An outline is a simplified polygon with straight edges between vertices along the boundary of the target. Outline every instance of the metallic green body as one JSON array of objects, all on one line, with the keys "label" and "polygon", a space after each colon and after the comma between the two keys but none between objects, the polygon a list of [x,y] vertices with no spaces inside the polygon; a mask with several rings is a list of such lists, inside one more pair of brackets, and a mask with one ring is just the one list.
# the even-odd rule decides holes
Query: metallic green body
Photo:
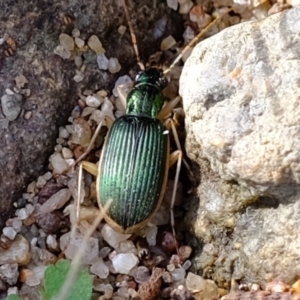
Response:
[{"label": "metallic green body", "polygon": [[98,184],[98,199],[100,207],[103,208],[108,201],[112,200],[110,207],[105,213],[108,220],[111,225],[123,232],[128,232],[132,228],[144,223],[154,214],[160,204],[167,177],[169,144],[167,131],[163,124],[156,117],[163,104],[163,97],[161,93],[162,86],[156,77],[151,81],[143,72],[136,82],[136,86],[128,96],[127,100],[128,104],[126,114],[115,121],[110,130],[100,160]]}]

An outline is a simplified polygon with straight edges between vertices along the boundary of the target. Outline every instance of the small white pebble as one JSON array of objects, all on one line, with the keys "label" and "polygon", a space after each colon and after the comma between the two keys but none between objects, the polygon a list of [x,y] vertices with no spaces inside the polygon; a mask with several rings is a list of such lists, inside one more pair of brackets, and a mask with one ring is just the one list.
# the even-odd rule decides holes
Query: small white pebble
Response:
[{"label": "small white pebble", "polygon": [[95,108],[91,107],[85,107],[82,112],[81,116],[84,117],[91,115],[95,110]]},{"label": "small white pebble", "polygon": [[125,75],[120,77],[119,77],[115,83],[115,88],[114,86],[113,93],[115,97],[118,97],[119,95],[118,91],[117,89],[119,85],[125,85],[129,84],[128,85],[132,83],[132,82],[131,78],[127,75]]},{"label": "small white pebble", "polygon": [[176,0],[167,0],[167,3],[168,7],[172,8],[173,10],[177,10],[178,6],[178,1]]},{"label": "small white pebble", "polygon": [[47,245],[50,250],[54,250],[58,249],[58,243],[54,235],[48,235],[46,241]]},{"label": "small white pebble", "polygon": [[180,6],[179,13],[182,14],[188,14],[191,9],[193,6],[194,5],[192,1],[190,0],[185,1],[184,3],[180,4]]},{"label": "small white pebble", "polygon": [[32,238],[32,240],[30,242],[31,246],[34,247],[37,245],[37,241],[38,241],[37,237],[36,237]]},{"label": "small white pebble", "polygon": [[69,50],[69,51],[74,49],[74,40],[71,36],[67,35],[69,34],[61,33],[59,37],[60,45],[64,47],[64,49]]},{"label": "small white pebble", "polygon": [[16,287],[9,287],[7,291],[7,296],[12,295],[18,295],[18,288]]},{"label": "small white pebble", "polygon": [[46,180],[42,177],[44,176],[39,176],[37,180],[37,187],[39,188],[41,188],[46,184]]},{"label": "small white pebble", "polygon": [[82,38],[76,37],[75,39],[75,43],[78,48],[82,48],[85,44],[84,40],[80,39]]},{"label": "small white pebble", "polygon": [[27,192],[30,193],[34,193],[35,187],[36,189],[36,181],[32,181],[27,187]]},{"label": "small white pebble", "polygon": [[82,66],[83,60],[81,56],[75,56],[74,61],[77,68],[80,68]]},{"label": "small white pebble", "polygon": [[110,58],[109,60],[108,67],[108,71],[113,74],[119,72],[121,70],[121,66],[117,58]]},{"label": "small white pebble", "polygon": [[54,50],[54,53],[59,56],[63,59],[69,59],[71,56],[71,52],[63,47],[62,45],[58,45]]},{"label": "small white pebble", "polygon": [[95,52],[99,54],[104,53],[105,53],[105,51],[103,47],[102,48],[102,44],[99,39],[96,35],[92,35],[89,39],[88,42],[88,46]]},{"label": "small white pebble", "polygon": [[80,33],[79,29],[75,28],[72,30],[72,35],[74,38],[78,38],[80,35]]},{"label": "small white pebble", "polygon": [[101,102],[102,104],[101,99],[98,98],[94,96],[89,95],[91,96],[87,96],[86,98],[86,102],[87,106],[95,108],[98,108],[101,104]]},{"label": "small white pebble", "polygon": [[79,82],[83,81],[84,77],[84,75],[80,72],[76,71],[77,74],[73,77],[73,79],[75,82]]},{"label": "small white pebble", "polygon": [[123,35],[126,31],[126,27],[124,25],[120,25],[118,29],[118,33],[121,35]]},{"label": "small white pebble", "polygon": [[160,49],[163,51],[167,50],[174,46],[176,43],[176,41],[171,35],[167,37],[161,42]]},{"label": "small white pebble", "polygon": [[14,229],[15,228],[9,227],[4,227],[2,231],[4,235],[10,239],[10,240],[14,240],[15,237],[17,233]]},{"label": "small white pebble", "polygon": [[96,93],[97,98],[98,96],[103,98],[107,96],[108,95],[107,91],[103,90],[101,90]]},{"label": "small white pebble", "polygon": [[103,52],[102,54],[98,54],[97,56],[97,60],[98,68],[101,70],[106,70],[108,69],[109,61]]},{"label": "small white pebble", "polygon": [[69,136],[69,134],[67,130],[62,126],[60,126],[59,129],[59,137],[65,139],[67,139]]},{"label": "small white pebble", "polygon": [[63,147],[62,150],[62,155],[64,159],[69,159],[73,157],[73,153],[69,148]]},{"label": "small white pebble", "polygon": [[13,221],[12,225],[13,229],[17,232],[20,232],[22,227],[22,221],[20,219],[16,218],[14,218]]},{"label": "small white pebble", "polygon": [[43,178],[47,181],[51,179],[52,177],[52,173],[50,172],[46,172],[43,176]]},{"label": "small white pebble", "polygon": [[62,150],[62,145],[59,144],[55,146],[54,149],[55,152],[61,152]]}]

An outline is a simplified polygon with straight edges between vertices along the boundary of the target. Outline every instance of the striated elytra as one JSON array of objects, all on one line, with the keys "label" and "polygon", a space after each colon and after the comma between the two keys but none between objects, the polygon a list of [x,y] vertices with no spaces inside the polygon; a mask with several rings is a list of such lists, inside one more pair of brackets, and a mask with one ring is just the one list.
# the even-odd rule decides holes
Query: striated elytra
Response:
[{"label": "striated elytra", "polygon": [[109,132],[101,155],[97,180],[97,186],[98,204],[102,210],[106,203],[111,200],[111,204],[104,214],[106,220],[115,230],[126,233],[131,233],[145,226],[154,215],[160,206],[166,186],[169,166],[169,137],[165,127],[157,116],[163,105],[164,99],[161,91],[166,86],[167,82],[158,69],[150,68],[138,74],[135,80],[135,86],[128,96],[126,114],[115,121]]}]

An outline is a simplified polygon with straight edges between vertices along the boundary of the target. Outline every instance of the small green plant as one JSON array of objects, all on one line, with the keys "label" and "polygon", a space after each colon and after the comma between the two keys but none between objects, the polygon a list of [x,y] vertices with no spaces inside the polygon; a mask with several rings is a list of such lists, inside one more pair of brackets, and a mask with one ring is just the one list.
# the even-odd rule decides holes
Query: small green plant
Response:
[{"label": "small green plant", "polygon": [[[55,265],[51,265],[46,269],[45,274],[45,281],[43,294],[45,300],[49,300],[54,299],[58,295],[64,284],[67,276],[71,268],[71,262],[67,260],[59,260]],[[74,283],[67,299],[68,300],[90,300],[92,293],[92,278],[86,270],[82,270],[78,275],[77,279]]]},{"label": "small green plant", "polygon": [[15,295],[10,295],[4,300],[22,300],[19,296]]},{"label": "small green plant", "polygon": [[[69,272],[71,269],[71,262],[67,260],[60,260],[54,265],[50,265],[46,270],[44,276],[44,290],[42,291],[43,299],[46,300],[54,300],[59,293],[63,287]],[[86,270],[81,270],[78,275],[77,279],[73,284],[68,297],[66,300],[90,300],[92,293],[92,278]],[[22,300],[21,298],[15,295],[10,295],[4,300]]]}]

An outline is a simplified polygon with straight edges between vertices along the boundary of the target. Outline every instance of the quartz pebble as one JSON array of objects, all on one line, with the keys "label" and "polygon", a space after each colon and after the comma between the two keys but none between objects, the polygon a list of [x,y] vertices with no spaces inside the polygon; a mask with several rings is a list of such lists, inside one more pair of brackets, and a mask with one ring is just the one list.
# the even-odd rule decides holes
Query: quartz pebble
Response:
[{"label": "quartz pebble", "polygon": [[124,25],[120,25],[118,29],[118,33],[121,35],[123,35],[126,31],[126,27]]},{"label": "quartz pebble", "polygon": [[9,227],[4,227],[2,231],[4,235],[10,239],[10,240],[14,240],[15,237],[17,233],[14,229],[15,228]]},{"label": "quartz pebble", "polygon": [[60,153],[57,152],[50,156],[49,160],[53,168],[53,172],[57,174],[61,174],[66,171],[68,170],[69,166],[67,162],[65,161]]},{"label": "quartz pebble", "polygon": [[96,35],[92,35],[88,40],[88,46],[95,52],[99,54],[105,53],[105,51],[103,47],[102,48],[102,44],[99,39]]},{"label": "quartz pebble", "polygon": [[34,272],[30,270],[29,269],[30,273],[29,271],[26,277],[25,283],[29,286],[36,286],[40,284],[40,279],[35,272]]},{"label": "quartz pebble", "polygon": [[187,270],[191,267],[192,263],[190,260],[187,260],[183,263],[182,268],[185,270]]},{"label": "quartz pebble", "polygon": [[20,89],[24,87],[28,82],[28,81],[24,75],[22,74],[21,74],[15,77],[15,79],[16,85],[18,89]]},{"label": "quartz pebble", "polygon": [[18,288],[16,287],[9,287],[7,291],[7,296],[12,295],[18,295]]},{"label": "quartz pebble", "polygon": [[164,51],[169,49],[175,45],[176,44],[176,40],[170,35],[169,36],[162,40],[160,47],[161,50]]},{"label": "quartz pebble", "polygon": [[48,235],[46,241],[47,246],[49,249],[49,250],[53,251],[57,251],[58,249],[58,244],[55,236],[53,235]]},{"label": "quartz pebble", "polygon": [[119,77],[115,83],[114,90],[113,88],[113,93],[115,97],[118,97],[119,95],[117,88],[120,85],[128,85],[132,84],[133,81],[131,79],[128,75],[124,75],[124,76]]},{"label": "quartz pebble", "polygon": [[96,275],[100,278],[102,279],[106,279],[109,275],[109,270],[108,268],[103,261],[103,260],[100,256],[92,265],[90,269],[90,272]]},{"label": "quartz pebble", "polygon": [[146,229],[146,233],[145,233],[147,241],[149,245],[150,246],[154,246],[156,243],[156,238],[158,230],[157,226],[153,225],[155,226],[148,226]]},{"label": "quartz pebble", "polygon": [[137,255],[137,250],[134,244],[131,240],[127,240],[125,241],[120,242],[120,243],[117,249],[116,248],[117,252],[118,253],[132,253],[136,255]]},{"label": "quartz pebble", "polygon": [[76,37],[75,39],[75,43],[78,48],[82,48],[85,44],[84,40],[80,39],[82,38]]},{"label": "quartz pebble", "polygon": [[65,139],[67,139],[69,136],[69,134],[65,127],[61,126],[59,128],[59,137]]},{"label": "quartz pebble", "polygon": [[100,54],[97,54],[97,60],[98,68],[101,70],[107,70],[109,65],[109,61],[105,55],[104,53]]},{"label": "quartz pebble", "polygon": [[184,3],[180,4],[180,6],[179,13],[182,14],[188,14],[191,9],[193,6],[194,5],[192,1],[190,0],[185,1]]},{"label": "quartz pebble", "polygon": [[63,47],[62,45],[58,45],[54,50],[54,53],[59,56],[63,59],[69,59],[71,56],[71,52]]},{"label": "quartz pebble", "polygon": [[108,71],[113,74],[114,74],[120,71],[121,70],[121,66],[117,58],[110,58],[108,64]]},{"label": "quartz pebble", "polygon": [[88,122],[81,118],[77,118],[73,123],[73,130],[71,138],[71,141],[72,143],[81,145],[82,147],[86,147],[89,145],[92,134],[90,126]]},{"label": "quartz pebble", "polygon": [[18,94],[13,94],[11,95],[5,95],[1,97],[2,112],[9,121],[13,121],[17,119],[21,111],[22,97],[22,95]]},{"label": "quartz pebble", "polygon": [[59,35],[59,39],[60,45],[64,47],[64,49],[69,50],[73,50],[74,48],[74,39],[70,36],[68,34],[62,33]]},{"label": "quartz pebble", "polygon": [[37,181],[37,185],[35,185],[39,188],[42,188],[46,183],[46,181],[43,176],[39,176]]},{"label": "quartz pebble", "polygon": [[99,255],[99,257],[104,258],[108,256],[111,251],[112,250],[108,247],[104,247],[100,250]]},{"label": "quartz pebble", "polygon": [[102,102],[100,101],[102,100],[94,96],[90,95],[86,97],[86,103],[89,107],[98,108],[101,104]]},{"label": "quartz pebble", "polygon": [[[60,247],[62,251],[64,251],[65,254],[68,259],[73,259],[79,250],[79,249],[82,245],[84,236],[80,233],[76,232],[75,235],[74,239],[71,240],[70,237],[71,233],[69,232],[60,237]],[[88,240],[87,246],[85,247],[84,252],[82,258],[82,263],[85,264],[90,265],[98,258],[99,246],[98,240],[96,238],[90,237]]]},{"label": "quartz pebble", "polygon": [[3,281],[8,283],[9,285],[13,285],[17,282],[19,274],[18,269],[18,265],[17,263],[13,263],[11,264],[5,264],[0,267],[0,277]]},{"label": "quartz pebble", "polygon": [[31,258],[29,242],[22,235],[18,234],[8,249],[6,249],[0,248],[0,265],[16,263],[20,265],[25,265],[29,262]]},{"label": "quartz pebble", "polygon": [[86,107],[83,109],[82,116],[83,117],[85,117],[91,115],[95,110],[95,108],[91,107]]},{"label": "quartz pebble", "polygon": [[69,200],[71,196],[71,191],[67,188],[65,188],[58,191],[58,192],[54,194],[40,207],[39,212],[41,214],[43,214],[51,212],[64,206]]},{"label": "quartz pebble", "polygon": [[129,274],[132,269],[139,263],[138,257],[131,253],[121,253],[119,254],[118,254],[112,258],[112,262],[113,266],[117,273],[125,274]]},{"label": "quartz pebble", "polygon": [[104,240],[112,247],[115,249],[118,247],[121,242],[126,240],[132,235],[130,234],[124,234],[117,232],[111,228],[108,224],[105,224],[102,229],[101,232],[102,235]]},{"label": "quartz pebble", "polygon": [[81,56],[75,56],[74,61],[77,68],[80,68],[82,66],[83,60]]},{"label": "quartz pebble", "polygon": [[143,283],[149,280],[150,276],[150,274],[148,268],[144,266],[141,266],[137,268],[134,275],[134,278],[137,283]]},{"label": "quartz pebble", "polygon": [[16,218],[14,218],[12,224],[12,226],[15,231],[19,233],[21,231],[22,225],[22,221],[20,219]]},{"label": "quartz pebble", "polygon": [[62,155],[64,159],[68,159],[73,157],[73,153],[69,148],[63,147],[62,150]]},{"label": "quartz pebble", "polygon": [[177,10],[178,6],[178,1],[176,0],[167,0],[167,3],[168,7],[172,8],[173,10]]},{"label": "quartz pebble", "polygon": [[80,71],[79,73],[76,69],[76,73],[77,73],[73,78],[73,79],[75,82],[79,82],[83,81],[84,77],[84,76]]},{"label": "quartz pebble", "polygon": [[100,110],[94,110],[91,115],[90,120],[93,120],[98,124],[103,120],[105,116],[103,112]]},{"label": "quartz pebble", "polygon": [[74,38],[78,38],[80,35],[80,33],[79,29],[75,28],[72,30],[72,35]]},{"label": "quartz pebble", "polygon": [[171,276],[173,281],[179,281],[184,279],[185,277],[185,268],[184,270],[181,266],[180,268],[176,268],[172,271],[171,272]]},{"label": "quartz pebble", "polygon": [[94,290],[97,291],[104,293],[103,298],[100,299],[111,299],[113,295],[113,289],[112,285],[108,284],[99,284],[95,286],[94,285]]},{"label": "quartz pebble", "polygon": [[196,299],[207,300],[218,299],[218,288],[216,284],[213,281],[204,279],[200,276],[189,272],[186,279],[186,286],[188,290],[192,292]]}]

